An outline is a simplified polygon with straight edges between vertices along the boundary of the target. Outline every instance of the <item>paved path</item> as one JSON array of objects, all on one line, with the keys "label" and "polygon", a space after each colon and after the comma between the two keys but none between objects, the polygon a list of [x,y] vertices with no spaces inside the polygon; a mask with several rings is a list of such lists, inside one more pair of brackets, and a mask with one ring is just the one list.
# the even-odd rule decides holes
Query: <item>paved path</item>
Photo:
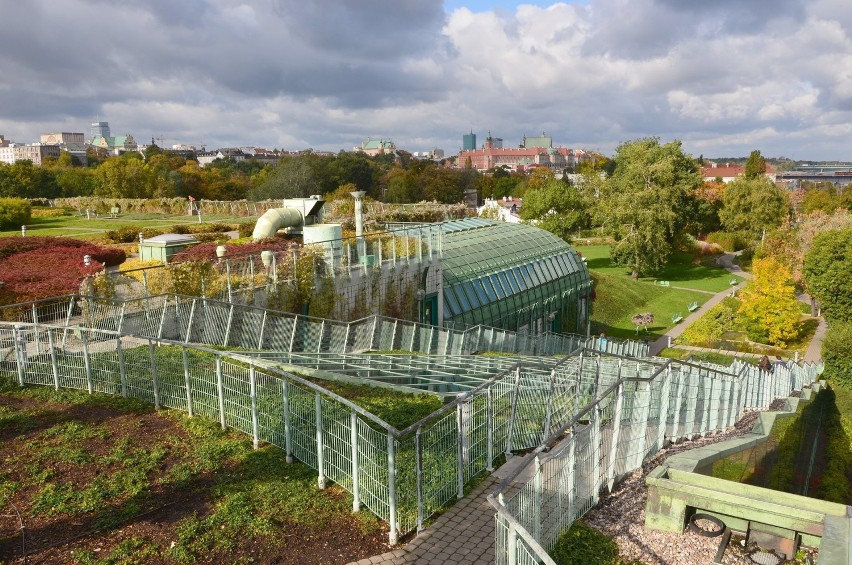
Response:
[{"label": "paved path", "polygon": [[349,565],[376,565],[407,564],[438,565],[448,563],[483,565],[493,565],[495,556],[494,545],[495,534],[494,523],[495,511],[486,500],[486,495],[496,489],[501,479],[495,473],[436,519],[434,523],[414,538],[411,542],[397,550],[360,560]]}]

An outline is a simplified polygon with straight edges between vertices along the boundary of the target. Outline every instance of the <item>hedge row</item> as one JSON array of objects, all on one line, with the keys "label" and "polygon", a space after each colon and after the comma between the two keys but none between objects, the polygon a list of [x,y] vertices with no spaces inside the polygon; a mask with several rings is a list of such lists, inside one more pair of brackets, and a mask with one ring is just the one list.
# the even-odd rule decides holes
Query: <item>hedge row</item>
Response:
[{"label": "hedge row", "polygon": [[16,198],[0,198],[0,229],[11,229],[18,228],[29,223],[31,218],[32,210],[30,203],[25,200]]}]

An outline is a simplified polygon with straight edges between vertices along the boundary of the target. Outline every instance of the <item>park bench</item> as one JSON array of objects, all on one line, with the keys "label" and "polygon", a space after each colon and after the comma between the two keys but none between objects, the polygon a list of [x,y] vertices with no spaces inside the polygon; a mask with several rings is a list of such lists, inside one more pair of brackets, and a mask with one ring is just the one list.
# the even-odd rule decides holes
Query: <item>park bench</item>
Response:
[{"label": "park bench", "polygon": [[737,279],[733,278],[729,280],[729,284],[732,286],[736,286],[739,282]]},{"label": "park bench", "polygon": [[681,322],[683,320],[683,316],[679,313],[676,313],[672,315],[672,322],[673,324],[677,324]]},{"label": "park bench", "polygon": [[670,281],[664,280],[660,280],[662,281],[657,281],[657,284],[661,286],[668,287],[670,286]]},{"label": "park bench", "polygon": [[117,206],[110,208],[109,218],[117,218],[121,212],[121,208]]},{"label": "park bench", "polygon": [[699,303],[698,305],[697,301],[692,301],[688,306],[688,310],[689,312],[693,312],[697,310],[699,307]]}]

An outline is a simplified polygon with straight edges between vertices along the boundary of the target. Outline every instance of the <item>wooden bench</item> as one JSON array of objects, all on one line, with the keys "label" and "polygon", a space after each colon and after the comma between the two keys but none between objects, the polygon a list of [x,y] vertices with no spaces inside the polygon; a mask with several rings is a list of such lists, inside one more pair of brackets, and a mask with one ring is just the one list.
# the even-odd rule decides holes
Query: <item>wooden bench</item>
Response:
[{"label": "wooden bench", "polygon": [[699,303],[698,305],[697,301],[692,301],[688,306],[688,310],[689,312],[693,312],[697,310],[699,307]]},{"label": "wooden bench", "polygon": [[664,280],[660,280],[662,281],[656,281],[657,284],[661,286],[668,287],[670,286],[670,281]]},{"label": "wooden bench", "polygon": [[676,313],[672,315],[672,323],[676,325],[676,324],[680,323],[683,319],[682,315],[680,313]]}]

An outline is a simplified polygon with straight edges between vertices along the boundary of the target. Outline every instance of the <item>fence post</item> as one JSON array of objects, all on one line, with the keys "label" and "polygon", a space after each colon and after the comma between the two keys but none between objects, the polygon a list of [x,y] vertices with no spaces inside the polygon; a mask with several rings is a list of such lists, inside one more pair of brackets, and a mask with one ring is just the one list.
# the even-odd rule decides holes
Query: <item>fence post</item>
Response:
[{"label": "fence post", "polygon": [[681,437],[679,434],[680,428],[681,405],[683,401],[684,375],[684,369],[682,365],[678,367],[678,375],[673,417],[673,424],[671,434],[672,441],[675,441]]},{"label": "fence post", "polygon": [[457,448],[456,452],[457,460],[457,498],[460,499],[464,497],[464,468],[465,464],[464,459],[464,437],[465,433],[462,412],[462,406],[463,402],[459,401],[456,407],[457,441]]},{"label": "fence post", "polygon": [[191,334],[194,317],[196,306],[196,301],[197,300],[193,299],[191,305],[188,323],[187,322],[186,334],[184,342],[188,344],[191,340]]},{"label": "fence post", "polygon": [[514,371],[516,372],[515,379],[515,384],[513,392],[511,408],[507,434],[505,450],[504,450],[507,460],[511,457],[512,438],[514,429],[516,409],[520,390],[519,384],[520,378],[520,366]]},{"label": "fence post", "polygon": [[291,334],[289,348],[289,353],[292,353],[293,351],[297,329],[297,327],[299,320],[299,315],[295,315],[293,319],[293,325],[291,330]]},{"label": "fence post", "polygon": [[421,437],[421,427],[418,427],[415,434],[416,469],[417,508],[417,532],[423,531],[424,510],[423,475],[423,461]]},{"label": "fence post", "polygon": [[[702,414],[700,434],[703,437],[709,432],[712,391],[713,382],[708,375],[702,375],[699,368],[699,375],[702,379],[704,394],[704,400],[702,410]],[[708,387],[706,381],[710,381]]]},{"label": "fence post", "polygon": [[398,540],[396,497],[396,464],[394,438],[392,433],[388,430],[387,437],[388,477],[389,531],[389,543],[395,546]]},{"label": "fence post", "polygon": [[162,309],[156,338],[163,338],[163,332],[166,313],[168,306],[168,298],[167,296],[163,298]]},{"label": "fence post", "polygon": [[321,398],[319,391],[315,392],[315,414],[316,434],[318,478],[318,488],[323,490],[326,486],[324,471],[324,456],[323,433]]},{"label": "fence post", "polygon": [[671,361],[666,365],[666,371],[662,385],[660,395],[660,399],[658,420],[657,450],[663,449],[664,445],[671,391],[672,369]]},{"label": "fence post", "polygon": [[539,542],[541,541],[541,522],[542,492],[543,488],[542,481],[542,462],[537,454],[534,461],[535,467],[535,473],[533,479],[533,490],[534,496],[533,509],[534,513],[533,532],[534,539]]},{"label": "fence post", "polygon": [[350,353],[350,348],[349,343],[351,327],[351,322],[346,322],[346,329],[344,337],[344,344],[343,353]]},{"label": "fence post", "polygon": [[184,372],[184,376],[185,392],[187,404],[187,413],[191,418],[193,415],[193,409],[191,391],[190,372],[187,348],[184,346],[182,349],[182,356]]},{"label": "fence post", "polygon": [[486,464],[486,469],[489,473],[494,471],[493,462],[494,456],[493,452],[494,444],[494,419],[493,396],[493,390],[490,385],[486,390],[487,395],[486,418],[486,455],[487,459]]},{"label": "fence post", "polygon": [[123,328],[123,324],[126,312],[126,308],[127,302],[122,302],[117,329],[117,333],[121,334]]},{"label": "fence post", "polygon": [[350,426],[351,456],[352,466],[351,464],[353,503],[353,512],[358,512],[360,509],[359,475],[358,454],[358,420],[356,411],[352,410],[350,413]]},{"label": "fence post", "polygon": [[232,326],[233,321],[234,305],[232,302],[229,308],[229,311],[224,339],[222,346],[227,347]]},{"label": "fence post", "polygon": [[293,463],[291,436],[290,414],[289,391],[289,383],[286,379],[282,379],[283,408],[284,412],[285,440],[285,458],[287,463]]},{"label": "fence post", "polygon": [[253,443],[253,449],[259,449],[259,444],[258,417],[257,401],[256,378],[255,367],[250,365],[249,370],[250,398],[251,402],[252,431]]},{"label": "fence post", "polygon": [[507,545],[508,561],[507,565],[517,565],[517,533],[514,524],[509,521],[507,531]]},{"label": "fence post", "polygon": [[154,352],[154,346],[152,341],[149,337],[148,341],[149,349],[149,361],[152,380],[155,409],[160,409],[160,404],[158,385],[157,370]]},{"label": "fence post", "polygon": [[121,343],[121,336],[116,336],[116,350],[118,358],[121,393],[123,397],[128,397],[128,386],[127,381],[125,361],[123,349]]},{"label": "fence post", "polygon": [[320,326],[320,330],[319,337],[317,345],[316,353],[322,353],[322,347],[323,337],[325,333],[326,321],[323,317]]},{"label": "fence post", "polygon": [[26,337],[22,332],[20,326],[16,324],[13,329],[13,334],[17,369],[19,385],[24,387],[25,381],[25,366],[28,362],[27,353],[27,346]]},{"label": "fence post", "polygon": [[220,424],[222,429],[226,430],[226,420],[224,398],[224,391],[222,359],[219,355],[216,358],[216,368],[217,390]]},{"label": "fence post", "polygon": [[88,391],[91,395],[94,391],[94,385],[89,352],[88,347],[87,329],[81,329],[81,338],[84,356],[84,366],[86,375]]},{"label": "fence post", "polygon": [[36,355],[39,356],[41,355],[40,342],[40,336],[38,326],[38,320],[37,309],[34,303],[31,306],[33,322],[33,331],[34,339],[36,350]]},{"label": "fence post", "polygon": [[600,403],[596,403],[594,407],[591,411],[592,421],[591,439],[590,444],[592,451],[592,489],[593,487],[592,499],[593,505],[598,504],[601,485],[601,481],[600,458],[602,445]]},{"label": "fence post", "polygon": [[554,393],[556,373],[555,369],[551,369],[550,380],[548,392],[544,425],[542,430],[541,443],[547,440],[551,422],[552,414],[552,409]]},{"label": "fence post", "polygon": [[265,327],[267,320],[267,311],[268,310],[264,309],[262,317],[259,335],[257,349],[263,349],[263,343]]},{"label": "fence post", "polygon": [[370,349],[375,349],[379,348],[375,345],[377,339],[379,320],[378,316],[374,314],[374,324],[370,342]]},{"label": "fence post", "polygon": [[612,435],[609,458],[609,467],[607,471],[607,485],[611,492],[615,482],[617,449],[620,438],[621,424],[623,407],[624,393],[624,383],[620,382],[617,389],[616,396],[616,402],[613,417],[613,428]]},{"label": "fence post", "polygon": [[54,380],[55,390],[59,390],[60,386],[60,379],[58,369],[58,362],[56,356],[56,350],[54,346],[54,343],[52,331],[48,328],[47,330],[48,338],[48,342],[50,351],[52,370]]},{"label": "fence post", "polygon": [[[636,459],[635,463],[631,466],[631,470],[641,467],[647,447],[647,430],[650,416],[651,392],[651,385],[650,381],[645,381],[638,384],[644,389],[643,394],[646,398],[645,404],[639,406],[641,411],[637,422],[642,426],[642,430],[639,436],[639,445],[640,447],[635,455]],[[639,389],[638,385],[634,395],[638,398]],[[634,410],[635,408],[635,399],[634,401]]]}]

